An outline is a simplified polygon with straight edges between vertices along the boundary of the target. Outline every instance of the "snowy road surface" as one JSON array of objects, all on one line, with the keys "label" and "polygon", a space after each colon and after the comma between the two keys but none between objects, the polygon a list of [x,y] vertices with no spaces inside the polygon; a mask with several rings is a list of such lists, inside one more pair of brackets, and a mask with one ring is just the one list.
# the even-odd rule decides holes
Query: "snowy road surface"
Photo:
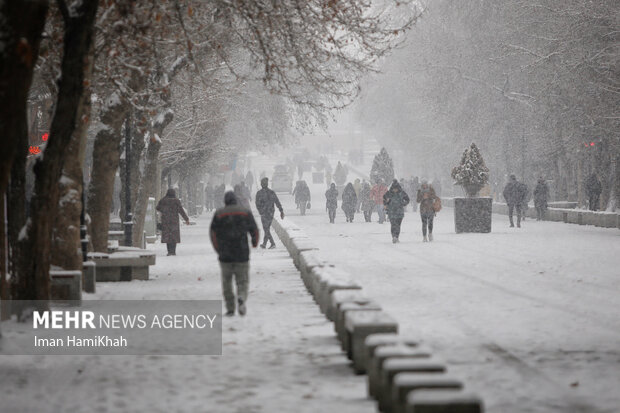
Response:
[{"label": "snowy road surface", "polygon": [[620,230],[526,220],[521,229],[508,228],[508,217],[493,214],[493,231],[489,234],[454,234],[453,209],[446,208],[439,213],[435,221],[435,242],[423,244],[419,213],[408,210],[403,223],[400,244],[392,244],[388,222],[379,226],[375,212],[372,223],[365,223],[362,214],[356,214],[355,223],[346,223],[340,202],[335,224],[329,224],[325,206],[324,185],[312,185],[312,210],[300,217],[291,195],[279,194],[289,219],[304,229],[319,247],[321,258],[350,272],[369,294],[400,322],[401,333],[416,334],[448,363],[449,371],[465,381],[466,386],[481,393],[490,413],[521,412],[543,413],[558,412],[619,413],[620,406]]},{"label": "snowy road surface", "polygon": [[[219,413],[286,412],[374,412],[374,403],[365,398],[365,376],[354,376],[335,339],[332,324],[328,323],[308,294],[286,251],[278,240],[279,248],[275,250],[252,250],[248,315],[244,318],[224,318],[223,356],[0,356],[0,413],[115,412],[215,412]],[[182,227],[182,243],[178,245],[176,257],[165,257],[165,245],[157,244],[157,265],[151,268],[151,281],[124,283],[98,283],[95,299],[221,299],[219,267],[208,238],[209,214],[204,214],[196,226]],[[11,339],[10,325],[3,323],[3,333],[7,341]]]}]

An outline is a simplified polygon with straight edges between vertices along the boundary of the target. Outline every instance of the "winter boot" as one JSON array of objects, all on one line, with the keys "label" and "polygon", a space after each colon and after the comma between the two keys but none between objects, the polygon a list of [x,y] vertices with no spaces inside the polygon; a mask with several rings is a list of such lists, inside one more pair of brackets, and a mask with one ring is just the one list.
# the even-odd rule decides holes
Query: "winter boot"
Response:
[{"label": "winter boot", "polygon": [[260,248],[265,249],[266,247],[266,243],[264,243],[260,245]]},{"label": "winter boot", "polygon": [[423,238],[423,242],[428,242],[428,239],[426,235],[424,235]]},{"label": "winter boot", "polygon": [[246,306],[243,300],[239,298],[238,303],[238,311],[239,315],[243,316],[246,314],[247,310]]},{"label": "winter boot", "polygon": [[431,233],[428,234],[428,239],[429,241],[433,241],[433,234]]},{"label": "winter boot", "polygon": [[227,311],[225,315],[228,317],[230,317],[234,316],[234,310],[230,310],[232,311]]},{"label": "winter boot", "polygon": [[393,243],[397,243],[398,241],[399,240],[395,237],[393,237],[392,240]]},{"label": "winter boot", "polygon": [[276,247],[275,243],[272,243],[269,248],[270,249],[275,249]]}]

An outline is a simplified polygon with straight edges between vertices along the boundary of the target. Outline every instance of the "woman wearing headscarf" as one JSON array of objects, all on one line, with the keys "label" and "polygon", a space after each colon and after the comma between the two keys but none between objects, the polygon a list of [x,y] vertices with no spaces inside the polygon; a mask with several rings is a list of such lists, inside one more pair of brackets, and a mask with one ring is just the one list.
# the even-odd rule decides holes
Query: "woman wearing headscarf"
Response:
[{"label": "woman wearing headscarf", "polygon": [[175,189],[169,188],[166,193],[165,197],[160,200],[155,209],[161,213],[162,232],[161,241],[167,245],[168,256],[176,255],[176,244],[181,242],[180,241],[179,215],[181,215],[186,223],[189,224],[189,219],[181,204],[180,200],[176,196]]},{"label": "woman wearing headscarf", "polygon": [[345,214],[347,221],[348,222],[352,223],[353,221],[357,205],[357,196],[353,184],[349,182],[346,186],[343,191],[342,198],[342,208]]},{"label": "woman wearing headscarf", "polygon": [[326,208],[328,212],[330,223],[335,223],[335,217],[337,208],[338,198],[338,191],[336,187],[335,183],[331,183],[330,188],[326,191],[325,195],[326,199]]}]

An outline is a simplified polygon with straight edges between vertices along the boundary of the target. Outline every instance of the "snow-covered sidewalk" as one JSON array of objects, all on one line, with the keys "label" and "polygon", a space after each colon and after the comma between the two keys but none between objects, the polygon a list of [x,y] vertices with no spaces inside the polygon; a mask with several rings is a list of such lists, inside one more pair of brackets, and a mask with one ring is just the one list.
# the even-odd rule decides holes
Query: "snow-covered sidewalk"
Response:
[{"label": "snow-covered sidewalk", "polygon": [[362,214],[356,214],[355,223],[346,223],[342,210],[338,209],[335,224],[330,224],[325,209],[325,185],[311,185],[313,209],[300,217],[291,195],[280,194],[289,220],[300,226],[319,248],[321,258],[348,272],[387,312],[398,320],[401,334],[418,336],[440,357],[446,360],[450,373],[466,382],[467,387],[483,397],[488,413],[517,412],[547,413],[558,412],[618,413],[620,409],[620,302],[617,295],[620,288],[620,238],[618,230],[549,222],[524,221],[523,228],[508,228],[508,217],[493,214],[493,231],[489,234],[454,234],[453,209],[444,208],[435,219],[435,242],[422,243],[420,216],[410,208],[403,222],[400,244],[392,244],[388,224],[378,225],[376,212],[371,223],[365,223]]},{"label": "snow-covered sidewalk", "polygon": [[[0,411],[5,412],[240,412],[375,412],[374,403],[366,398],[365,376],[353,376],[347,359],[341,352],[331,324],[326,320],[308,294],[285,248],[279,241],[277,250],[253,250],[251,257],[250,292],[247,317],[225,318],[223,326],[223,356],[0,356],[0,387],[2,391]],[[221,299],[219,267],[208,238],[210,214],[206,213],[198,221],[196,226],[182,227],[182,243],[178,245],[176,257],[165,257],[165,245],[156,244],[157,264],[151,268],[151,280],[126,283],[99,283],[93,299]]]}]

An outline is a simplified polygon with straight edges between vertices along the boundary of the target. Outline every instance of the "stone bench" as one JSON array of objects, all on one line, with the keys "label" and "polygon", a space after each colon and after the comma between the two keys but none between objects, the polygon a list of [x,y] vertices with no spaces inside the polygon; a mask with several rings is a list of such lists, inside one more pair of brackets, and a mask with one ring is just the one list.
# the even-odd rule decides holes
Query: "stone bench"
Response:
[{"label": "stone bench", "polygon": [[432,390],[417,390],[408,394],[405,406],[405,413],[484,413],[484,407],[482,399],[474,393],[465,392],[460,390],[442,389],[436,389]]},{"label": "stone bench", "polygon": [[379,409],[383,412],[387,412],[392,410],[392,384],[394,376],[399,373],[445,373],[446,367],[441,361],[430,358],[419,358],[402,357],[398,358],[386,358],[381,367],[377,398],[379,405]]},{"label": "stone bench", "polygon": [[69,270],[55,269],[49,271],[50,283],[50,298],[54,301],[73,301],[73,305],[80,305],[81,301],[82,283],[82,271],[76,270]]},{"label": "stone bench", "polygon": [[96,263],[90,260],[83,262],[83,280],[82,287],[84,292],[91,293],[96,293]]},{"label": "stone bench", "polygon": [[366,371],[366,364],[364,348],[364,339],[371,334],[380,333],[394,333],[398,332],[398,323],[389,315],[382,311],[347,311],[345,317],[345,329],[348,335],[350,351],[350,357],[353,362],[353,368],[356,373],[361,374]]},{"label": "stone bench", "polygon": [[[352,311],[381,311],[382,309],[378,303],[371,301],[365,302],[346,302],[341,304],[338,308],[334,325],[337,337],[341,344],[341,348],[351,359],[352,349],[349,340],[349,336],[345,328],[345,321],[347,312]],[[357,290],[339,290],[342,291],[359,291]]]},{"label": "stone bench", "polygon": [[98,282],[112,282],[138,280],[149,280],[149,266],[156,263],[155,252],[132,247],[119,247],[118,251],[109,254],[99,253],[88,253],[89,259],[93,260],[96,264],[96,278]]},{"label": "stone bench", "polygon": [[377,397],[379,390],[382,367],[385,360],[389,358],[412,358],[427,359],[431,357],[431,351],[423,346],[418,346],[416,341],[409,344],[405,341],[390,345],[381,345],[376,348],[371,358],[367,359],[368,392],[370,397]]},{"label": "stone bench", "polygon": [[336,319],[338,310],[341,304],[348,302],[353,302],[357,303],[362,304],[370,302],[370,299],[365,295],[361,289],[337,289],[331,292],[329,301],[327,306],[326,313],[327,319],[335,323]]},{"label": "stone bench", "polygon": [[417,390],[428,389],[445,389],[460,390],[464,387],[461,381],[451,378],[443,374],[411,373],[398,373],[393,377],[392,392],[392,403],[393,409],[389,412],[383,413],[405,413],[405,406],[408,400],[409,394]]}]

